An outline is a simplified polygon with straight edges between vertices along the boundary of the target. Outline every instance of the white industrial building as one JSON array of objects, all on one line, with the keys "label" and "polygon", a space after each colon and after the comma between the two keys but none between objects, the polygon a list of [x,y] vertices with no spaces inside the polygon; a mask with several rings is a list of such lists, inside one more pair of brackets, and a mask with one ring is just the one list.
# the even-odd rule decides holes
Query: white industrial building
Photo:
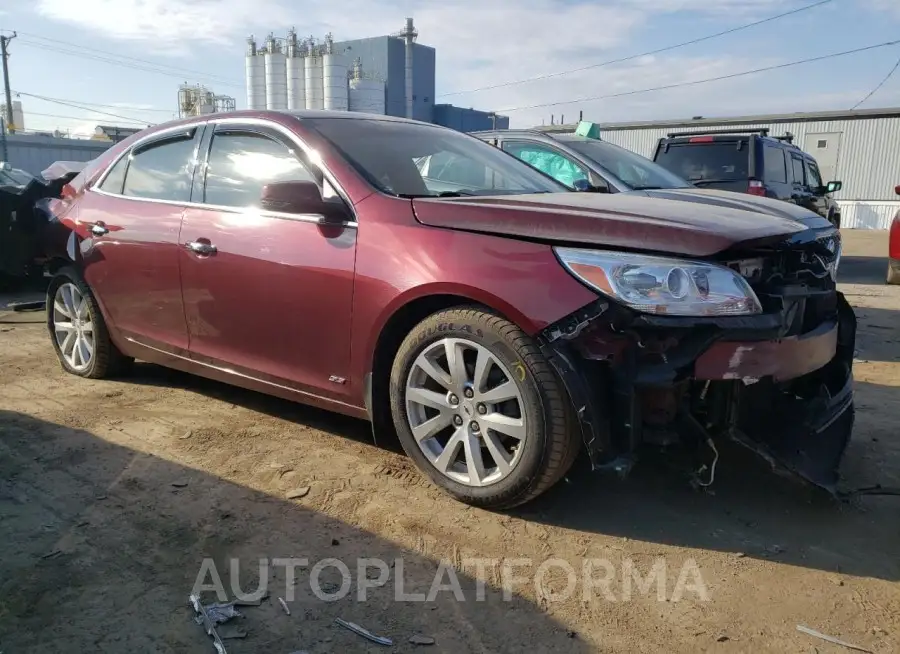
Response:
[{"label": "white industrial building", "polygon": [[219,112],[233,111],[236,107],[236,101],[232,96],[218,95],[203,85],[190,85],[186,83],[179,86],[178,97],[179,117],[186,117],[201,116]]},{"label": "white industrial building", "polygon": [[365,73],[360,60],[351,62],[346,52],[339,52],[330,33],[321,44],[312,37],[299,41],[295,31],[290,30],[286,39],[280,40],[270,33],[261,49],[250,36],[246,58],[247,107],[251,109],[286,110],[349,110],[380,114],[385,114],[385,82]]},{"label": "white industrial building", "polygon": [[[686,131],[726,129],[754,129],[767,128],[773,137],[790,132],[796,145],[816,158],[824,181],[841,180],[844,188],[833,196],[841,207],[842,228],[887,229],[900,204],[893,188],[900,183],[900,108],[885,108],[848,111],[835,111],[718,118],[708,118],[620,123],[599,123],[601,138],[652,159],[659,140],[671,133]],[[577,125],[556,125],[538,129],[554,132],[573,132]]]}]

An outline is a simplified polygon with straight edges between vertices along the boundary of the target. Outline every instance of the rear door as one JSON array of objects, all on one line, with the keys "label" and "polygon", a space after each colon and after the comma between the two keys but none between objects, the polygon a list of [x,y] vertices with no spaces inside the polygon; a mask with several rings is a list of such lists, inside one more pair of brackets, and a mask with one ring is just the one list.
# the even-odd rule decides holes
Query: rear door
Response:
[{"label": "rear door", "polygon": [[168,352],[187,354],[188,336],[182,299],[179,269],[179,234],[183,212],[189,200],[196,153],[203,125],[167,131],[140,143],[118,160],[78,204],[78,231],[87,237],[80,245],[86,278],[111,324],[124,338]]},{"label": "rear door", "polygon": [[727,137],[700,136],[672,142],[662,142],[653,160],[671,172],[701,188],[707,188],[746,193],[749,187],[749,180],[755,171],[751,170],[751,145],[749,137]]},{"label": "rear door", "polygon": [[351,309],[357,229],[355,223],[323,224],[321,217],[259,210],[262,188],[270,182],[313,181],[323,185],[323,174],[308,161],[295,139],[275,127],[256,122],[212,121],[202,149],[208,153],[195,186],[194,204],[185,211],[180,254],[183,294],[190,338],[191,357],[202,363],[228,369],[233,373],[318,396],[340,398],[348,393]]}]

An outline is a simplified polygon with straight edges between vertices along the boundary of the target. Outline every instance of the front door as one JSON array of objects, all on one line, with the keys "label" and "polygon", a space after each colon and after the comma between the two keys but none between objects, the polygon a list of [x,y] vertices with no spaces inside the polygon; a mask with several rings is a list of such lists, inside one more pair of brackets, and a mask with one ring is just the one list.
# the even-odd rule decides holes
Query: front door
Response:
[{"label": "front door", "polygon": [[80,247],[84,264],[84,273],[110,323],[124,338],[168,352],[187,354],[188,334],[183,307],[179,266],[179,232],[184,209],[190,198],[194,159],[202,127],[162,134],[152,140],[141,143],[121,158],[95,188],[86,191],[78,207],[78,231],[83,237]]},{"label": "front door", "polygon": [[219,123],[212,132],[206,160],[197,176],[194,201],[200,203],[185,210],[181,239],[181,275],[192,358],[252,378],[325,397],[346,397],[349,377],[351,308],[357,231],[355,224],[325,225],[312,216],[266,212],[258,209],[263,187],[271,182],[312,181],[322,184],[322,174],[310,164],[294,141],[273,128]]}]

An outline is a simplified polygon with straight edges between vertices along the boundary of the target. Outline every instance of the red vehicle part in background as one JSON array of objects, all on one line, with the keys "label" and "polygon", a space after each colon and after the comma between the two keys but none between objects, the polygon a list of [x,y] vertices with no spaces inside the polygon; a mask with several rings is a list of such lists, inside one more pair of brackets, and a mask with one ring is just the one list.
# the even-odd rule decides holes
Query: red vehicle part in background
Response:
[{"label": "red vehicle part in background", "polygon": [[[900,285],[900,209],[898,209],[890,226],[888,252],[889,259],[886,277],[886,283]],[[895,187],[895,193],[900,197],[900,185]]]}]

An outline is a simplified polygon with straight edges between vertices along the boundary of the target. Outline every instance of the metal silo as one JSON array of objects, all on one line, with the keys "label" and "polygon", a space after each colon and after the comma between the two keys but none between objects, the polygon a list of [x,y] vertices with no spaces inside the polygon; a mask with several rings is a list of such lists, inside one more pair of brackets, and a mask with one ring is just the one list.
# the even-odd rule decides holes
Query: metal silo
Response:
[{"label": "metal silo", "polygon": [[306,47],[302,48],[298,44],[295,31],[291,29],[288,34],[287,43],[286,73],[287,79],[287,109],[292,110],[304,110],[306,106],[305,71],[305,60],[302,55]]},{"label": "metal silo", "polygon": [[348,69],[346,61],[343,55],[335,53],[332,35],[328,34],[325,41],[325,50],[322,58],[323,66],[323,90],[324,94],[323,105],[326,110],[346,111],[348,107],[348,84],[347,75]]},{"label": "metal silo", "polygon": [[246,81],[247,105],[249,109],[266,109],[266,90],[265,67],[263,56],[257,50],[257,45],[252,35],[247,41],[246,66]]},{"label": "metal silo", "polygon": [[352,67],[349,84],[349,110],[357,112],[385,115],[385,83],[381,80],[366,78],[362,70],[361,62],[358,58]]},{"label": "metal silo", "polygon": [[269,110],[284,110],[288,109],[287,96],[287,77],[285,56],[275,38],[271,33],[267,39],[266,53],[264,57],[266,90],[265,95],[265,108]]},{"label": "metal silo", "polygon": [[324,97],[323,74],[322,60],[319,50],[312,36],[308,41],[309,47],[309,52],[305,60],[305,79],[306,101],[306,108],[312,110],[320,110],[324,108]]}]

